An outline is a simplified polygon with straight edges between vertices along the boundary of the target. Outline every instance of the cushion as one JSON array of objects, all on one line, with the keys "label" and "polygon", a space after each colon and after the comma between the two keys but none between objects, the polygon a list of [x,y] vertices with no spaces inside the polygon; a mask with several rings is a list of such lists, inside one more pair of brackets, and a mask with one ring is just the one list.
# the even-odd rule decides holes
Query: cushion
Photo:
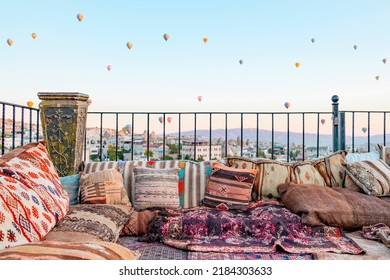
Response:
[{"label": "cushion", "polygon": [[83,243],[79,242],[45,241],[41,241],[39,242],[31,243],[10,248],[0,251],[0,260],[132,260],[137,259],[137,255],[128,249],[120,245],[115,243],[99,241],[93,242],[87,242]]},{"label": "cushion", "polygon": [[86,174],[101,170],[114,168],[120,171],[124,180],[124,185],[130,201],[134,201],[135,188],[134,187],[134,175],[133,168],[136,166],[160,169],[180,168],[179,175],[179,197],[182,208],[190,208],[198,206],[200,201],[204,198],[205,191],[208,179],[211,173],[211,161],[198,162],[179,160],[148,161],[142,160],[137,161],[121,161],[87,162],[84,165],[83,173]]},{"label": "cushion", "polygon": [[139,167],[134,167],[134,176],[135,182],[134,186],[135,190],[134,200],[132,202],[136,210],[139,210],[156,207],[160,207],[168,209],[180,209],[179,188],[178,184],[179,180],[178,175],[180,170],[179,168],[163,169],[159,169]]},{"label": "cushion", "polygon": [[204,205],[210,207],[214,207],[225,210],[232,209],[243,209],[247,208],[251,199],[251,194],[257,171],[256,169],[239,169],[225,166],[219,163],[215,162],[212,167],[212,173],[210,178],[208,184],[204,200]]},{"label": "cushion", "polygon": [[258,160],[257,165],[259,174],[258,199],[259,200],[281,199],[277,190],[277,186],[282,183],[286,183],[290,182],[293,176],[293,169],[292,164],[284,163],[272,160]]},{"label": "cushion", "polygon": [[358,186],[352,179],[350,175],[349,177],[348,173],[345,177],[344,183],[343,187],[351,191],[355,191],[357,192],[364,193],[363,189]]},{"label": "cushion", "polygon": [[40,241],[55,225],[58,221],[62,219],[68,211],[69,205],[68,195],[62,188],[57,171],[53,164],[47,151],[44,142],[31,143],[16,149],[0,157],[0,249],[6,248],[32,242]]},{"label": "cushion", "polygon": [[353,229],[368,225],[372,225],[380,222],[390,226],[390,203],[375,197],[341,188],[326,188],[316,185],[302,185],[291,183],[278,185],[278,190],[280,193],[283,205],[291,211],[302,216],[302,222],[311,226],[322,225],[341,227],[347,229]]},{"label": "cushion", "polygon": [[345,164],[347,172],[355,183],[364,190],[364,192],[370,195],[380,196],[383,195],[390,195],[390,166],[380,159],[380,160],[371,161],[369,160]]},{"label": "cushion", "polygon": [[366,160],[376,160],[380,159],[380,155],[378,151],[371,151],[373,152],[359,153],[348,153],[346,156],[346,162],[349,163]]},{"label": "cushion", "polygon": [[114,204],[129,205],[130,203],[124,187],[122,175],[115,169],[107,169],[87,174],[82,174],[80,178],[80,196],[82,204],[88,203],[93,204]]},{"label": "cushion", "polygon": [[389,146],[385,146],[377,143],[376,148],[380,155],[380,159],[384,160],[386,163],[386,164],[390,166],[390,148]]},{"label": "cushion", "polygon": [[346,151],[338,151],[326,157],[325,158],[327,170],[328,175],[331,180],[331,186],[334,187],[342,187],[345,173],[345,169],[344,169],[343,165],[346,161]]},{"label": "cushion", "polygon": [[[240,169],[257,169],[256,161],[251,160],[253,159],[242,157],[228,157],[225,165],[235,168]],[[252,200],[255,201],[258,199],[259,193],[258,195],[259,183],[259,179],[258,172],[252,190]]]},{"label": "cushion", "polygon": [[76,240],[79,242],[99,240],[110,242],[116,242],[123,227],[130,217],[133,211],[131,207],[127,205],[92,204],[81,204],[77,205],[71,206],[67,215],[45,236],[45,240],[60,241],[67,241],[71,242]]},{"label": "cushion", "polygon": [[309,161],[304,161],[306,162],[299,162],[295,163],[293,168],[294,176],[294,181],[299,184],[314,184],[324,186],[328,186],[325,180],[322,176],[321,174],[316,168],[315,164]]},{"label": "cushion", "polygon": [[146,210],[138,211],[134,211],[131,216],[130,218],[123,228],[121,235],[136,236],[145,235],[148,231],[148,226],[151,220],[158,215],[160,211],[158,210],[154,210],[144,209]]},{"label": "cushion", "polygon": [[70,205],[74,205],[79,204],[79,185],[80,175],[78,174],[74,174],[76,175],[71,175],[63,177],[60,177],[60,181],[63,188],[67,193],[69,197],[69,203]]}]

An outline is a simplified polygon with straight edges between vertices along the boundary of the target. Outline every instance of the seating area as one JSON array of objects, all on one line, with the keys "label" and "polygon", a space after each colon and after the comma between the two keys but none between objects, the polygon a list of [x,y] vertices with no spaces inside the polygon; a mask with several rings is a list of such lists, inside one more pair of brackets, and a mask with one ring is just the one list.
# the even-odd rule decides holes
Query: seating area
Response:
[{"label": "seating area", "polygon": [[46,142],[35,142],[16,149],[0,157],[0,250],[0,259],[185,259],[189,260],[224,259],[248,260],[265,259],[390,259],[389,239],[390,213],[390,185],[389,148],[378,144],[378,150],[357,155],[339,151],[324,158],[310,161],[284,163],[272,160],[230,157],[219,160],[197,162],[184,160],[84,162],[79,174],[59,177],[48,151]]}]

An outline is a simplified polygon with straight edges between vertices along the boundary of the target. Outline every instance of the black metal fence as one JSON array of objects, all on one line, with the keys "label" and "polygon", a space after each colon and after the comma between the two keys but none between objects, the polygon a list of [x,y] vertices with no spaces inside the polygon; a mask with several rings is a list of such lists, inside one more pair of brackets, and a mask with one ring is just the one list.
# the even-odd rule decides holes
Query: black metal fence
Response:
[{"label": "black metal fence", "polygon": [[[84,155],[84,160],[114,160],[127,159],[132,160],[141,158],[146,160],[155,159],[188,159],[199,160],[230,156],[263,157],[285,161],[294,161],[321,157],[333,151],[341,149],[351,152],[358,152],[370,151],[375,143],[387,144],[387,121],[388,111],[339,111],[338,96],[332,96],[332,110],[328,112],[269,112],[89,112]],[[2,112],[1,127],[1,154],[23,144],[41,139],[39,120],[39,109],[4,102],[0,102]]]},{"label": "black metal fence", "polygon": [[1,118],[0,123],[0,133],[1,139],[0,143],[1,147],[1,154],[2,154],[19,146],[42,139],[40,130],[39,109],[0,101]]}]

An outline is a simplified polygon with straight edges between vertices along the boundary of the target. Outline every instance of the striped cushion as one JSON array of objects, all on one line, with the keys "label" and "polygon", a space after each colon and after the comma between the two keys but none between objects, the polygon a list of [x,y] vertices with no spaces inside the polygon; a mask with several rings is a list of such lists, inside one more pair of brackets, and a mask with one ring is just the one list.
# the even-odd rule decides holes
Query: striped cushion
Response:
[{"label": "striped cushion", "polygon": [[180,209],[179,188],[178,184],[179,182],[178,175],[180,170],[179,168],[165,169],[159,169],[139,167],[134,167],[133,172],[134,172],[135,188],[133,204],[136,210],[139,210],[156,207],[161,207],[169,209]]},{"label": "striped cushion", "polygon": [[0,260],[133,260],[138,258],[137,254],[118,244],[110,242],[96,241],[82,242],[84,243],[74,242],[50,241],[42,241],[40,242],[36,242],[10,248],[0,251]]},{"label": "striped cushion", "polygon": [[100,204],[113,204],[130,205],[130,202],[124,187],[122,175],[115,169],[108,169],[100,171],[81,175],[80,179],[80,183],[81,203]]},{"label": "striped cushion", "polygon": [[344,165],[346,168],[348,174],[357,185],[363,189],[366,194],[377,196],[390,195],[390,167],[386,163],[386,162],[380,159],[380,160],[371,161],[369,160],[345,164]]},{"label": "striped cushion", "polygon": [[245,209],[248,205],[251,198],[251,192],[257,173],[256,169],[238,169],[230,167],[227,167],[219,163],[213,163],[212,173],[208,184],[204,201],[204,206],[215,207],[222,209]]},{"label": "striped cushion", "polygon": [[331,181],[331,186],[334,187],[342,187],[343,185],[344,178],[345,172],[343,165],[346,161],[346,151],[339,151],[330,155],[325,158],[328,175],[330,177]]}]

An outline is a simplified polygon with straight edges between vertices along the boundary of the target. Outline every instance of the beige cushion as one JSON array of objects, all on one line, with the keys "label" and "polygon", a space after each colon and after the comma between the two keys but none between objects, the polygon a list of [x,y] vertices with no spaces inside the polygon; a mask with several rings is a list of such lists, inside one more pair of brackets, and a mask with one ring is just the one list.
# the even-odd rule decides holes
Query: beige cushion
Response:
[{"label": "beige cushion", "polygon": [[99,171],[95,172],[81,175],[80,179],[80,183],[81,203],[84,204],[88,203],[91,204],[110,204],[131,205],[127,195],[124,187],[123,180],[121,173],[115,169],[106,169]]},{"label": "beige cushion", "polygon": [[180,168],[164,169],[159,169],[139,167],[134,167],[135,191],[133,204],[136,210],[139,210],[156,207],[160,207],[168,209],[180,209],[179,189],[178,185],[179,181],[178,175]]},{"label": "beige cushion", "polygon": [[339,151],[330,155],[325,158],[326,162],[327,172],[329,177],[331,181],[331,186],[334,187],[342,187],[343,185],[344,177],[345,173],[345,169],[343,166],[344,163],[346,163],[346,151]]},{"label": "beige cushion", "polygon": [[364,190],[364,192],[370,195],[380,196],[385,195],[390,195],[390,166],[380,159],[381,160],[373,160],[375,161],[368,160],[357,162],[345,164],[346,169],[348,174],[357,185]]},{"label": "beige cushion", "polygon": [[299,184],[313,184],[320,185],[326,187],[328,186],[325,180],[320,173],[313,162],[299,162],[295,164],[293,168],[294,172],[294,181]]},{"label": "beige cushion", "polygon": [[386,164],[390,166],[390,148],[389,146],[385,146],[381,144],[377,144],[376,148],[380,154],[380,159],[384,160],[386,163]]}]

